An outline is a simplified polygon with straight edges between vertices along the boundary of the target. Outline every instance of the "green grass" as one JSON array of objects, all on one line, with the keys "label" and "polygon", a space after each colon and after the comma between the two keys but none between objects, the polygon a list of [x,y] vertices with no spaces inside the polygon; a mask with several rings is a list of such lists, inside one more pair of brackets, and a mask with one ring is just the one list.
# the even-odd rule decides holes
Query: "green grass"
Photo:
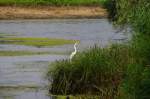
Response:
[{"label": "green grass", "polygon": [[71,62],[68,60],[57,61],[49,66],[53,66],[49,69],[48,75],[49,79],[53,79],[52,81],[51,90],[50,90],[52,94],[61,94],[65,95],[72,94],[79,94],[96,95],[100,95],[102,99],[106,99],[106,97],[110,97],[107,99],[114,99],[111,97],[115,97],[116,94],[117,96],[117,90],[120,83],[125,70],[126,65],[133,62],[134,61],[131,61],[132,56],[130,52],[130,48],[127,47],[129,46],[119,45],[114,45],[109,48],[100,48],[96,46],[95,47],[81,53],[78,53]]},{"label": "green grass", "polygon": [[72,6],[77,6],[81,5],[86,6],[93,6],[102,4],[104,1],[107,1],[105,0],[0,0],[0,5],[32,5],[30,6],[39,5],[45,5],[60,6],[69,6],[67,5]]},{"label": "green grass", "polygon": [[31,38],[27,37],[21,37],[23,38],[19,37],[9,37],[11,38],[7,37],[5,38],[0,38],[0,44],[7,44],[22,45],[31,46],[42,47],[51,46],[62,45],[67,44],[71,44],[75,43],[75,40],[71,40],[59,39],[45,38],[33,38],[29,37]]},{"label": "green grass", "polygon": [[[136,38],[139,42],[136,41],[132,41],[132,43],[128,45],[116,44],[113,45],[108,48],[100,48],[96,46],[95,47],[77,54],[73,59],[72,61],[68,60],[65,60],[57,61],[51,64],[49,70],[47,74],[47,76],[51,83],[50,86],[50,91],[52,94],[61,95],[71,95],[69,94],[78,95],[83,95],[81,94],[90,95],[97,95],[101,98],[104,99],[149,99],[150,96],[149,95],[150,81],[149,77],[150,73],[150,68],[148,67],[150,56],[149,52],[150,46],[143,45],[143,43],[149,42],[150,40],[145,38],[146,39]],[[141,43],[144,48],[141,49]],[[139,98],[137,97],[139,97],[144,97],[143,98]]]},{"label": "green grass", "polygon": [[149,0],[115,0],[115,4],[111,4],[110,12],[115,12],[115,15],[114,13],[113,17],[117,24],[122,25],[124,25],[123,26],[127,24],[131,26],[135,33],[134,33],[132,41],[132,49],[133,47],[132,55],[133,53],[135,60],[136,58],[136,63],[127,65],[127,68],[124,79],[121,83],[119,93],[120,91],[120,95],[119,99],[150,99],[150,89],[149,91],[150,85],[150,77],[149,79],[150,73],[150,49],[150,9],[150,4]]},{"label": "green grass", "polygon": [[[150,15],[150,4],[149,0],[115,0],[116,2],[117,3],[112,5],[114,6],[111,7],[112,12],[115,12],[115,15],[114,16],[117,22],[117,24],[129,24],[133,27],[134,31],[139,33],[139,32],[143,34],[150,34],[150,17],[149,19]],[[114,10],[112,9],[115,8]]]}]

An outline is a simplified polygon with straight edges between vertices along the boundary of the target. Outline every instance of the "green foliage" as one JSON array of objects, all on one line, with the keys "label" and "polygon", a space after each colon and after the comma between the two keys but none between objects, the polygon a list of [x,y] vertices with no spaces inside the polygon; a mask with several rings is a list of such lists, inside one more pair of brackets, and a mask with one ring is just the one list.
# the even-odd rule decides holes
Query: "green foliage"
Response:
[{"label": "green foliage", "polygon": [[148,67],[149,68],[145,68],[143,72],[142,77],[141,83],[139,87],[138,93],[137,93],[139,97],[136,99],[150,99],[150,68]]},{"label": "green foliage", "polygon": [[145,34],[140,33],[136,33],[135,37],[134,35],[132,41],[132,46],[134,50],[134,56],[139,59],[138,62],[142,64],[146,65],[150,64],[150,60],[149,62],[150,58],[150,36]]},{"label": "green foliage", "polygon": [[139,88],[141,83],[143,70],[144,69],[143,66],[142,66],[138,64],[130,64],[132,65],[128,65],[127,68],[126,72],[124,76],[125,76],[124,79],[121,84],[119,92],[120,92],[120,97],[117,98],[119,99],[138,99],[139,95],[138,96],[138,91],[141,89]]},{"label": "green foliage", "polygon": [[124,45],[113,45],[109,48],[100,48],[96,46],[95,47],[81,53],[75,56],[71,62],[68,60],[56,61],[53,65],[52,63],[53,68],[50,68],[48,73],[48,77],[53,80],[52,81],[51,90],[52,94],[92,94],[99,95],[104,99],[114,99],[114,98],[117,94],[118,87],[121,81],[124,74],[125,68],[127,64],[131,62],[130,59],[131,56],[130,51],[128,47]]},{"label": "green foliage", "polygon": [[135,61],[133,64],[128,64],[128,66],[124,80],[121,85],[121,90],[118,92],[121,94],[119,98],[120,99],[149,99],[150,97],[150,89],[149,91],[150,85],[150,78],[148,77],[150,73],[150,50],[150,1],[148,0],[116,0],[115,9],[113,9],[117,12],[115,16],[117,23],[121,25],[123,24],[127,24],[130,25],[135,32],[135,33],[131,42],[132,48],[132,53],[134,57]]},{"label": "green foliage", "polygon": [[148,67],[145,68],[143,65],[135,64],[131,64],[133,65],[128,65],[127,70],[125,74],[124,80],[122,82],[120,86],[119,93],[120,91],[120,97],[119,95],[117,99],[149,99],[150,97],[150,77],[149,79],[150,75],[150,68]]},{"label": "green foliage", "polygon": [[131,46],[132,54],[134,61],[127,65],[127,70],[126,68],[125,74],[123,78],[123,80],[120,85],[119,91],[118,91],[120,95],[119,95],[117,99],[149,99],[150,97],[150,89],[149,91],[150,85],[150,64],[149,66],[150,62],[150,46],[147,45],[150,45],[150,41],[149,36],[140,33],[136,33],[136,34],[133,38],[132,43],[131,41]]},{"label": "green foliage", "polygon": [[125,23],[131,24],[131,25],[136,32],[138,32],[146,34],[150,34],[150,1],[148,0],[116,0],[117,15],[117,19],[118,23],[124,24]]}]

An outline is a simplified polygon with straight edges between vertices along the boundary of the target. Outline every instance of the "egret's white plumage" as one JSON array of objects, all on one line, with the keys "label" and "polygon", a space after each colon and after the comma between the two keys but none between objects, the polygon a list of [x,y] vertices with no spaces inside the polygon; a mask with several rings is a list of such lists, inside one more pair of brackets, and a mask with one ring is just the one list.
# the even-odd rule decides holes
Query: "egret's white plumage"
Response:
[{"label": "egret's white plumage", "polygon": [[76,42],[74,45],[74,52],[72,52],[70,56],[70,60],[72,60],[72,58],[76,55],[77,51],[77,48],[76,47],[78,43]]}]

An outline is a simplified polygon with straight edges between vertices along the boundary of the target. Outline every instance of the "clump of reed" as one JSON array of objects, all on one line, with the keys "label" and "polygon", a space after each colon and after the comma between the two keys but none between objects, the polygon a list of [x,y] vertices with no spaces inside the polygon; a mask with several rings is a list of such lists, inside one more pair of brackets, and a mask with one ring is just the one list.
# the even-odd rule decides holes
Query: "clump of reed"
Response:
[{"label": "clump of reed", "polygon": [[[150,44],[150,38],[149,40],[147,36],[140,37],[136,36],[130,43],[131,44],[124,45],[126,44],[115,44],[109,47],[105,48],[101,48],[96,46],[90,49],[77,54],[73,59],[72,61],[66,59],[66,60],[57,61],[50,65],[50,67],[49,71],[47,75],[51,83],[49,88],[52,94],[61,95],[96,95],[104,99],[149,99],[150,85],[150,78],[149,80],[150,73],[149,62],[150,56],[149,52],[150,47],[146,45],[148,41]],[[144,43],[145,45],[142,44]]]},{"label": "clump of reed", "polygon": [[130,52],[130,48],[128,46],[124,45],[113,45],[109,48],[100,48],[96,46],[88,50],[78,54],[74,57],[72,61],[67,60],[57,61],[55,63],[51,64],[53,66],[49,70],[48,74],[49,80],[52,82],[50,92],[53,94],[61,94],[65,95],[72,94],[78,95],[76,94],[84,94],[99,95],[104,99],[113,99],[113,97],[117,96],[118,92],[118,87],[120,84],[122,80],[122,78],[126,69],[126,65],[133,61],[130,60],[132,56]]}]

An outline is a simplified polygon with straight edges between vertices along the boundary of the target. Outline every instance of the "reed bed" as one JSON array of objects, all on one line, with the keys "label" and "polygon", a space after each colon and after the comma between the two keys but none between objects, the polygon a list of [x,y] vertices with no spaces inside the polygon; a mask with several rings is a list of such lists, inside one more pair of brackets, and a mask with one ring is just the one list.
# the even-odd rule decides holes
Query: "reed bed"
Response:
[{"label": "reed bed", "polygon": [[85,94],[98,95],[102,96],[103,99],[113,99],[113,97],[117,96],[118,92],[118,88],[121,82],[126,69],[127,64],[128,64],[134,61],[132,60],[131,62],[132,54],[130,53],[130,49],[128,46],[124,45],[113,45],[109,48],[100,48],[96,46],[75,56],[72,61],[68,60],[56,61],[56,62],[52,64],[52,68],[49,69],[48,75],[49,79],[52,83],[50,91],[53,94],[59,94],[63,95],[74,94]]}]

